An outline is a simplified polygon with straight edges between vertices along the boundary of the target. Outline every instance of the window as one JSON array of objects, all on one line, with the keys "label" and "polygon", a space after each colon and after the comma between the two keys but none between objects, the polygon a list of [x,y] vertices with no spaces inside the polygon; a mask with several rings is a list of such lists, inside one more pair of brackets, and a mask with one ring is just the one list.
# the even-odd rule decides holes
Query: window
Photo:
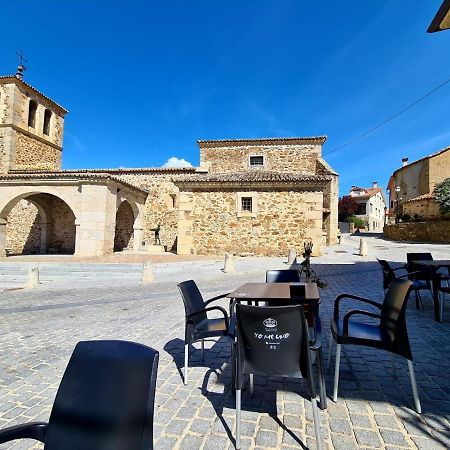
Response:
[{"label": "window", "polygon": [[44,116],[43,133],[48,136],[50,133],[50,122],[52,114],[52,112],[46,108]]},{"label": "window", "polygon": [[264,156],[260,156],[262,155],[258,156],[250,156],[249,161],[249,165],[252,167],[259,167],[264,166]]},{"label": "window", "polygon": [[258,202],[257,199],[257,193],[255,192],[243,191],[245,192],[238,192],[236,198],[236,213],[238,218],[253,218],[257,217]]},{"label": "window", "polygon": [[37,102],[30,100],[29,105],[28,122],[28,126],[34,128],[35,126],[36,115],[37,107]]},{"label": "window", "polygon": [[252,212],[252,197],[242,197],[241,200],[241,211],[245,211]]}]

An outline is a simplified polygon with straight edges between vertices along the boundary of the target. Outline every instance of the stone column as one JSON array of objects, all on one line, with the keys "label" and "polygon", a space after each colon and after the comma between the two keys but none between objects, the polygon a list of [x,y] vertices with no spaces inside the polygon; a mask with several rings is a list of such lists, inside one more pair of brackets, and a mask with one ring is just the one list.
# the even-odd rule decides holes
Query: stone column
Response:
[{"label": "stone column", "polygon": [[193,197],[193,192],[180,192],[179,197],[179,215],[178,222],[177,245],[177,254],[191,254],[193,250],[192,227],[192,220],[190,217],[190,213],[192,209]]},{"label": "stone column", "polygon": [[41,235],[40,250],[40,254],[46,254],[47,250],[47,231],[48,233],[47,227],[47,223],[45,222],[46,223],[41,223],[40,228],[41,226]]},{"label": "stone column", "polygon": [[5,248],[6,244],[6,223],[7,223],[6,219],[0,218],[0,257],[6,257],[6,252]]},{"label": "stone column", "polygon": [[138,226],[133,227],[133,250],[135,251],[139,251],[142,238],[143,238],[143,229],[140,225]]}]

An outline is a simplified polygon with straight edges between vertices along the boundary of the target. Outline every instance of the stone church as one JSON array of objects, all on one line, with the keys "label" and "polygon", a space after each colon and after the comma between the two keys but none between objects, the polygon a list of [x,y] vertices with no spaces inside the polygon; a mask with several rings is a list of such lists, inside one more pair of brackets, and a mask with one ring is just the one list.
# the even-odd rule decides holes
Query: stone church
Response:
[{"label": "stone church", "polygon": [[152,168],[85,170],[61,170],[61,162],[64,122],[67,110],[24,81],[21,69],[16,75],[0,77],[0,255],[21,254],[65,253],[80,256],[97,256],[119,251],[148,252],[154,249],[155,229],[159,224],[161,243],[165,250],[180,254],[221,255],[226,252],[244,255],[285,255],[292,246],[301,251],[304,241],[313,240],[315,254],[320,254],[322,245],[335,245],[337,229],[338,175],[321,157],[325,137],[210,140],[199,140],[200,166],[196,168]]}]

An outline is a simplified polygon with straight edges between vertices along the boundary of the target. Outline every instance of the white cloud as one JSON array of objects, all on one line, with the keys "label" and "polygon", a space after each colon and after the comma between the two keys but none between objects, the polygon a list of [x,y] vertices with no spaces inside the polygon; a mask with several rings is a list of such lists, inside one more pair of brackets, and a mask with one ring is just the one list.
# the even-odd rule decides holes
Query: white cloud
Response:
[{"label": "white cloud", "polygon": [[170,157],[161,167],[172,168],[194,167],[192,165],[192,164],[184,159],[182,159],[175,157]]}]

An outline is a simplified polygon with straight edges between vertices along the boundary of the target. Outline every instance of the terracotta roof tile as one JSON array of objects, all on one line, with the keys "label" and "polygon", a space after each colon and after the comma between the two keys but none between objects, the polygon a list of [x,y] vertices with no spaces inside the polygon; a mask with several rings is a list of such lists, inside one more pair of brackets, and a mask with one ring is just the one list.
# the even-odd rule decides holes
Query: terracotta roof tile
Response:
[{"label": "terracotta roof tile", "polygon": [[200,174],[182,175],[173,178],[174,182],[206,182],[215,183],[238,182],[290,182],[313,181],[328,181],[332,178],[328,175],[312,175],[297,173],[271,172],[267,171],[256,170],[253,171],[221,173],[209,174]]},{"label": "terracotta roof tile", "polygon": [[434,199],[435,197],[433,193],[426,193],[413,198],[409,199],[403,202],[406,203],[430,199]]},{"label": "terracotta roof tile", "polygon": [[292,143],[299,143],[316,142],[322,144],[327,140],[327,136],[318,136],[314,137],[297,137],[265,138],[232,139],[203,140],[197,140],[197,143],[200,147],[204,146],[211,147],[222,147],[230,144],[233,145],[244,145],[261,144],[276,145],[277,143],[281,144]]}]

